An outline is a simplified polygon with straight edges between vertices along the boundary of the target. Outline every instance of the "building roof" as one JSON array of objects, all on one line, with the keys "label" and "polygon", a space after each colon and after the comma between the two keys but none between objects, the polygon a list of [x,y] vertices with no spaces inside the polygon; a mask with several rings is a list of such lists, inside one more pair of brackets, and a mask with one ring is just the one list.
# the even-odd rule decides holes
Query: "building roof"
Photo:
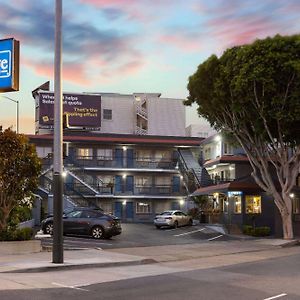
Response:
[{"label": "building roof", "polygon": [[206,167],[208,167],[212,165],[215,165],[221,163],[226,163],[243,162],[248,162],[249,160],[247,156],[245,155],[223,155],[223,156],[215,158],[215,159],[205,161],[203,165]]},{"label": "building roof", "polygon": [[[85,132],[65,132],[63,139],[66,142],[91,143],[99,143],[134,144],[154,144],[184,146],[199,146],[202,138],[189,137],[167,136],[136,135],[118,134],[104,134]],[[45,142],[53,140],[53,134],[45,134],[41,135],[27,135],[31,142]]]},{"label": "building roof", "polygon": [[252,182],[237,181],[234,181],[230,182],[221,184],[204,187],[202,187],[198,189],[193,193],[190,195],[192,196],[204,195],[208,195],[214,193],[218,193],[216,192],[222,193],[230,191],[246,191],[261,192],[261,188],[256,184]]}]

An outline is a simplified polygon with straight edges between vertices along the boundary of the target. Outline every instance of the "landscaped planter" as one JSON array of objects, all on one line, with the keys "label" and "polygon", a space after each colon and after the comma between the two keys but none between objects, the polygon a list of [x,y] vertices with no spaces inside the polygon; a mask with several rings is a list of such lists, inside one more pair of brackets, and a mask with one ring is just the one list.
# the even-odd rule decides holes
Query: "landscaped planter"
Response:
[{"label": "landscaped planter", "polygon": [[40,252],[41,250],[41,241],[39,240],[30,240],[26,241],[0,241],[0,255],[3,254],[20,254],[33,253]]}]

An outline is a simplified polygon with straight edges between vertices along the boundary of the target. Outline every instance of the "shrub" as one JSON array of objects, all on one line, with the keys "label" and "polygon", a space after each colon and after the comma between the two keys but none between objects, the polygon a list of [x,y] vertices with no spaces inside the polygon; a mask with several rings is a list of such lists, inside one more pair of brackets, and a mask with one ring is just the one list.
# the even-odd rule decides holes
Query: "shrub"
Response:
[{"label": "shrub", "polygon": [[243,228],[243,232],[244,234],[258,237],[269,236],[271,232],[270,227],[265,226],[263,227],[257,227],[253,228],[252,226],[246,225]]},{"label": "shrub", "polygon": [[186,213],[194,219],[200,218],[199,217],[199,209],[196,207],[190,209],[188,209],[190,210]]},{"label": "shrub", "polygon": [[9,229],[0,231],[0,241],[15,241],[30,240],[32,237],[33,233],[33,229],[31,228],[19,228],[21,229],[7,228]]}]

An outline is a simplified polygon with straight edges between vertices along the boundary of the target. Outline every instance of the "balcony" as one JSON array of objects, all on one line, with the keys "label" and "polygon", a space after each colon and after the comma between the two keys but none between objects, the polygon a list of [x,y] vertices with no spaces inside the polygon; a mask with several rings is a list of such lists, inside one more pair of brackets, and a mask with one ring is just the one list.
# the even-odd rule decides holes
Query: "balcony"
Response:
[{"label": "balcony", "polygon": [[[135,185],[132,187],[125,185],[116,186],[106,185],[108,186],[102,185],[103,186],[97,185],[89,184],[94,190],[98,191],[99,195],[106,195],[121,196],[119,195],[126,196],[124,195],[133,196],[178,196],[185,195],[185,191],[183,187],[174,190],[173,185]],[[79,194],[83,196],[92,196],[91,191],[86,188],[80,184],[75,182],[76,183],[69,183],[65,184],[65,193],[71,196],[73,194]]]},{"label": "balcony", "polygon": [[122,168],[145,169],[175,169],[177,162],[176,160],[165,159],[145,158],[141,157],[129,159],[125,158],[120,158],[118,159],[110,157],[96,157],[96,158],[89,156],[77,156],[74,161],[75,165],[82,167],[117,168]]}]

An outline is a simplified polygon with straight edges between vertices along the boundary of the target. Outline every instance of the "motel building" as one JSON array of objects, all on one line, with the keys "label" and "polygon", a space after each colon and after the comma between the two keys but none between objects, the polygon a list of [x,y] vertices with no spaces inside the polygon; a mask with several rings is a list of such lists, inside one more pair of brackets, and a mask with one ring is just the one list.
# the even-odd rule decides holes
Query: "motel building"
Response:
[{"label": "motel building", "polygon": [[[199,145],[203,138],[186,136],[185,119],[185,107],[181,99],[162,98],[160,94],[152,93],[136,93],[128,95],[113,93],[100,93],[98,94],[64,94],[64,112],[67,116],[65,120],[69,125],[65,124],[63,140],[64,158],[64,209],[74,206],[99,206],[107,213],[111,213],[119,217],[126,222],[151,222],[156,214],[165,210],[178,209],[186,211],[191,203],[189,196],[199,185],[187,183],[193,175],[193,183],[200,183],[210,176],[199,166]],[[38,192],[43,207],[46,213],[53,213],[53,196],[52,192],[53,176],[53,93],[41,87],[32,92],[36,105],[36,130],[35,135],[29,135],[30,142],[35,144],[38,155],[42,160],[43,166]]]},{"label": "motel building", "polygon": [[[220,134],[214,134],[201,141],[200,148],[200,164],[208,172],[210,179],[210,183],[199,186],[190,196],[204,196],[208,197],[208,206],[212,212],[207,218],[207,222],[223,224],[230,233],[240,233],[244,226],[269,227],[271,231],[275,236],[282,237],[282,229],[281,218],[277,208],[274,203],[272,196],[264,192],[256,183],[251,175],[252,168],[245,153],[241,147],[233,146],[228,139]],[[293,217],[292,215],[294,234],[300,236],[300,173],[291,192]]]}]

